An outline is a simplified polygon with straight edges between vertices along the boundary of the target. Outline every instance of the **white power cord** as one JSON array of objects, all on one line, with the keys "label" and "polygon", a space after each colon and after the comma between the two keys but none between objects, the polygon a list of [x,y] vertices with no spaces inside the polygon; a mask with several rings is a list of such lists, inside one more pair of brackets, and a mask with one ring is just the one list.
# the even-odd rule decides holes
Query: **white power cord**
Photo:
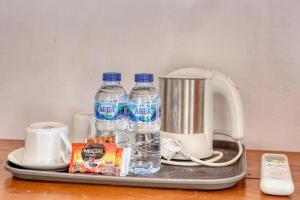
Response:
[{"label": "white power cord", "polygon": [[[236,156],[232,159],[229,161],[224,162],[220,163],[214,163],[219,160],[223,157],[223,153],[219,151],[213,151],[213,154],[218,156],[207,160],[201,160],[192,156],[190,151],[184,148],[178,140],[171,138],[161,138],[161,148],[162,148],[161,152],[162,156],[167,159],[162,159],[161,162],[165,164],[181,166],[197,166],[201,165],[213,167],[221,167],[228,166],[236,162],[241,156],[243,152],[243,148],[241,143],[238,139],[236,142],[238,146],[238,152]],[[192,161],[174,161],[170,160],[176,155],[174,154],[178,153],[185,157],[187,159]],[[223,133],[217,133],[219,134],[226,135]]]},{"label": "white power cord", "polygon": [[[224,162],[220,163],[214,163],[219,160],[223,157],[223,153],[220,151],[213,151],[213,155],[215,155],[215,157],[205,160],[201,160],[192,156],[190,151],[184,148],[178,140],[171,138],[163,138],[162,136],[161,141],[161,156],[166,159],[161,159],[161,162],[165,164],[181,166],[188,166],[186,167],[205,165],[203,166],[217,167],[221,167],[228,166],[236,162],[241,156],[243,152],[243,148],[241,143],[238,139],[236,142],[238,146],[238,152],[236,156],[232,159],[229,161]],[[172,161],[171,159],[178,153],[185,157],[187,159],[192,161]],[[145,150],[138,146],[134,144],[132,144],[131,138],[126,134],[127,138],[128,136],[128,141],[126,141],[126,143],[128,142],[135,147],[140,149],[140,150],[145,152]],[[224,135],[228,137],[231,137],[224,133],[220,132],[214,134]]]}]

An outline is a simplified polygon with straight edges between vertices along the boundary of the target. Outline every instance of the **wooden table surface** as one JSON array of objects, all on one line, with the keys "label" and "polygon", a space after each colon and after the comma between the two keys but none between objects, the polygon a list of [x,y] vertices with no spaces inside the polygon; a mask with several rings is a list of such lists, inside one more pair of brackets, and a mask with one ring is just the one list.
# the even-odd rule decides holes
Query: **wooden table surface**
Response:
[{"label": "wooden table surface", "polygon": [[[180,189],[169,189],[149,188],[114,186],[96,185],[61,183],[34,181],[28,181],[15,178],[2,167],[0,170],[0,200],[12,199],[17,200],[25,200],[44,199],[42,200],[55,199],[74,200],[79,199],[83,200],[90,199],[99,199],[103,200],[110,199],[137,199],[142,200],[177,199],[175,200],[183,199],[232,200],[243,200],[247,199],[252,200],[259,199],[263,200],[272,199],[289,199],[300,200],[300,153],[286,153],[289,159],[290,165],[292,171],[295,187],[295,191],[293,195],[289,197],[279,197],[267,195],[260,192],[259,185],[260,161],[261,155],[264,151],[248,150],[247,155],[248,174],[246,179],[240,182],[235,186],[231,188],[223,190],[215,191],[186,190]],[[6,160],[8,153],[15,149],[23,146],[23,141],[9,140],[0,140],[0,159],[2,163]]]}]

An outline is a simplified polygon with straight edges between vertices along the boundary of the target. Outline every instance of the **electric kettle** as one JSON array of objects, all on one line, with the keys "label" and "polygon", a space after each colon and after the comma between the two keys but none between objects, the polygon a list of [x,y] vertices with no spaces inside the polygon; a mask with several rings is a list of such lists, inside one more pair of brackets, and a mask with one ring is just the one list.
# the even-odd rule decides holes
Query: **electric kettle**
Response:
[{"label": "electric kettle", "polygon": [[[230,131],[226,134],[237,140],[243,139],[244,133],[244,129],[243,112],[241,100],[237,87],[229,77],[219,72],[204,68],[187,68],[177,70],[167,75],[168,76],[159,77],[159,90],[162,102],[161,119],[161,138],[172,138],[178,140],[183,147],[189,150],[190,156],[197,159],[201,159],[210,157],[214,154],[213,147],[213,94],[219,94],[224,96],[228,104],[230,113]],[[177,153],[174,159],[187,160],[187,157]]]}]

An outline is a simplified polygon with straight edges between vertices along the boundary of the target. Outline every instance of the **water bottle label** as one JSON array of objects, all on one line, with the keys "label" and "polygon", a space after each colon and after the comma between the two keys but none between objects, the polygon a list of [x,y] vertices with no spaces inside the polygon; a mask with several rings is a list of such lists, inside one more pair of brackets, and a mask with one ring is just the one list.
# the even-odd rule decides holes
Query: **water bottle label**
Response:
[{"label": "water bottle label", "polygon": [[146,104],[140,103],[133,103],[128,105],[128,117],[130,121],[137,122],[150,122],[155,121],[160,118],[160,103],[144,103]]},{"label": "water bottle label", "polygon": [[95,114],[97,119],[102,120],[117,120],[122,119],[125,117],[126,113],[126,104],[124,103],[120,103],[116,101],[115,102],[107,101],[97,101],[95,104]]}]

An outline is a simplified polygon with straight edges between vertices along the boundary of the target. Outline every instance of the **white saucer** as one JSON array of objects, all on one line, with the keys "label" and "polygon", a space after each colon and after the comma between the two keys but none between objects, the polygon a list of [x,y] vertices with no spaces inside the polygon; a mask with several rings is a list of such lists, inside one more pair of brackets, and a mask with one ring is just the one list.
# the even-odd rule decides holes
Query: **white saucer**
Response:
[{"label": "white saucer", "polygon": [[24,151],[24,147],[17,149],[11,152],[8,156],[8,160],[13,163],[22,167],[30,169],[45,170],[56,170],[66,168],[68,167],[69,163],[63,163],[65,162],[54,164],[46,164],[48,165],[42,164],[31,164],[23,163]]}]

